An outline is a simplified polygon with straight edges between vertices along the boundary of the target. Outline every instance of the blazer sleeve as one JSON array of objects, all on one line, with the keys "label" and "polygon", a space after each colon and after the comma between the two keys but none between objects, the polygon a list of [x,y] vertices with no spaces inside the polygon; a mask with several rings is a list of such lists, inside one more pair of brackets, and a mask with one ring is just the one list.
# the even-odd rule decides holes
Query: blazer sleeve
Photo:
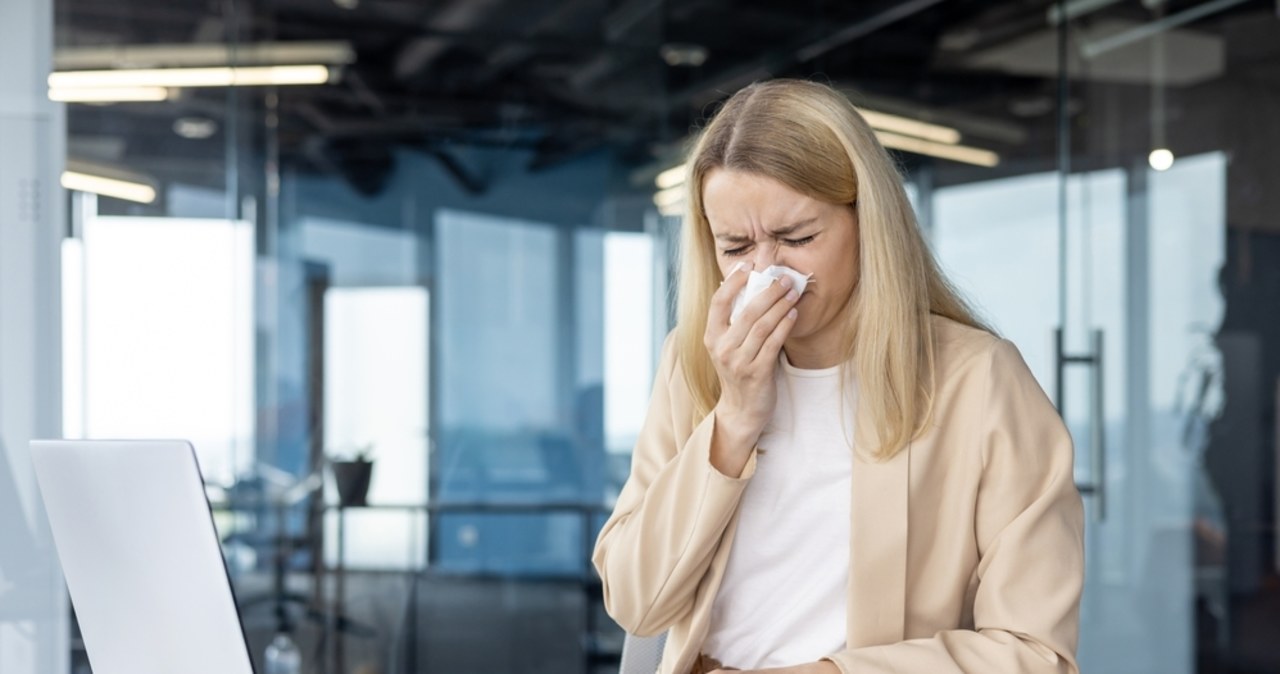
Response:
[{"label": "blazer sleeve", "polygon": [[1073,478],[1073,448],[1067,429],[1014,346],[1003,339],[993,342],[984,405],[986,416],[978,440],[983,465],[976,504],[975,531],[979,554],[978,581],[973,609],[974,630],[945,630],[930,638],[912,639],[893,644],[843,650],[828,657],[845,674],[984,674],[995,672],[1038,674],[1079,674],[1074,655],[1077,647],[1079,603],[1083,587],[1083,506]]},{"label": "blazer sleeve", "polygon": [[676,373],[675,340],[669,334],[664,345],[645,421],[633,452],[631,473],[618,498],[615,508],[599,534],[591,560],[602,581],[604,605],[610,616],[631,635],[646,636],[660,634],[692,610],[695,592],[709,567],[716,549],[755,469],[756,457],[754,451],[740,477],[727,477],[710,464],[710,445],[715,422],[714,411],[690,431],[680,429],[688,424],[689,410],[676,409],[676,401],[689,399],[687,394],[672,387],[684,385]]}]

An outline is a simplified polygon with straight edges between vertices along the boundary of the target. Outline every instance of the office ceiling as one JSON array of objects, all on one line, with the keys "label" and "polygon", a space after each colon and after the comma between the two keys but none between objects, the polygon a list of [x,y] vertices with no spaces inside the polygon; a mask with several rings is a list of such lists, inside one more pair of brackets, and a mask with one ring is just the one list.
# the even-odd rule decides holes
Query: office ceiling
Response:
[{"label": "office ceiling", "polygon": [[[640,0],[175,0],[162,4],[140,0],[56,0],[58,50],[127,45],[342,41],[351,44],[355,57],[334,84],[263,89],[185,89],[177,99],[160,103],[74,104],[68,113],[72,157],[136,167],[192,182],[222,185],[229,156],[246,161],[244,148],[278,156],[282,165],[304,171],[342,174],[364,192],[375,193],[390,172],[393,152],[403,147],[433,155],[472,192],[486,187],[457,157],[458,147],[527,148],[530,171],[544,170],[605,148],[635,168],[662,165],[715,102],[747,82],[773,76],[813,77],[855,90],[863,105],[960,128],[966,144],[993,150],[1013,161],[1051,162],[1055,139],[1056,54],[1050,0],[914,0],[874,2],[831,0],[676,1]],[[1224,57],[1220,38],[1186,26],[1168,33],[1175,54],[1161,75],[1170,86],[1190,86],[1220,74]],[[1131,45],[1085,63],[1075,56],[1073,75],[1101,85],[1148,88],[1152,70],[1147,47]],[[1105,37],[1202,3],[1175,0],[1154,11],[1140,2],[1113,2],[1095,18],[1077,21],[1079,37]],[[1273,8],[1270,2],[1243,3],[1214,17]]]}]

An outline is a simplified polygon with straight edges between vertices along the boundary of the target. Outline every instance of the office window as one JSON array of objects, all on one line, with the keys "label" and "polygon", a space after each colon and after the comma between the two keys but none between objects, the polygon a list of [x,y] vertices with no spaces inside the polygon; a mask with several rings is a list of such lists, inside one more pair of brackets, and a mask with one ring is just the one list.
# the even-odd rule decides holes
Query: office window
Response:
[{"label": "office window", "polygon": [[69,329],[64,337],[64,402],[67,413],[63,427],[70,438],[182,438],[194,442],[206,480],[228,484],[253,462],[253,361],[252,338],[253,238],[249,223],[223,220],[100,216],[91,213],[83,224],[83,242],[69,242],[64,248],[64,313]]},{"label": "office window", "polygon": [[[424,512],[413,507],[427,503],[428,465],[428,293],[424,287],[384,287],[380,288],[332,288],[325,296],[325,399],[324,408],[326,451],[330,458],[347,458],[359,448],[369,447],[374,464],[368,499],[370,506],[345,512],[345,562],[348,568],[419,568],[423,564],[426,546],[426,520]],[[329,517],[326,556],[333,561],[337,554],[336,514]]]},{"label": "office window", "polygon": [[654,247],[652,237],[646,234],[612,232],[605,234],[603,244],[604,272],[604,358],[605,362],[604,405],[605,449],[611,453],[631,453],[645,418],[654,372]]}]

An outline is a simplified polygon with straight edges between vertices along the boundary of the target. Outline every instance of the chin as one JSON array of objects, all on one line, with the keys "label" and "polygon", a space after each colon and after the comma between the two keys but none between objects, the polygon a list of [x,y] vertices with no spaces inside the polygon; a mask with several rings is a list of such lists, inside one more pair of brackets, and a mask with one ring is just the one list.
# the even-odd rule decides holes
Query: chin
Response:
[{"label": "chin", "polygon": [[808,339],[830,328],[836,321],[832,319],[823,320],[822,312],[823,306],[815,301],[811,306],[799,308],[796,324],[788,336],[788,341],[796,339]]},{"label": "chin", "polygon": [[804,314],[797,315],[797,321],[788,336],[788,341],[807,338],[813,335],[817,331],[817,327],[813,323],[813,319],[805,316]]}]

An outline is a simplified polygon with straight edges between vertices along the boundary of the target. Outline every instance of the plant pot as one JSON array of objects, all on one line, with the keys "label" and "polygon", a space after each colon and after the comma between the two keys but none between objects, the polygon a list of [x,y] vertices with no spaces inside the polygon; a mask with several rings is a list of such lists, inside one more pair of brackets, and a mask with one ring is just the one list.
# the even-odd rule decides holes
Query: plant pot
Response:
[{"label": "plant pot", "polygon": [[355,507],[367,505],[367,497],[371,479],[373,463],[369,461],[335,461],[330,463],[338,493],[340,505],[344,507]]}]

